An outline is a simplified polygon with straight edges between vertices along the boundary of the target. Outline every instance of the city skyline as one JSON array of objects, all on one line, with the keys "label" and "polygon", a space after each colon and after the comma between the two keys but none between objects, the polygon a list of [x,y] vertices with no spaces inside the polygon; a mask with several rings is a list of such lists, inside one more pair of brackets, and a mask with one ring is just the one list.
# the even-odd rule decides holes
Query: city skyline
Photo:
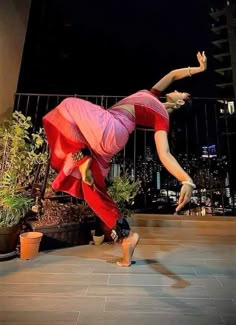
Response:
[{"label": "city skyline", "polygon": [[[157,211],[167,213],[174,213],[178,198],[179,191],[181,186],[180,183],[165,170],[154,151],[150,147],[146,146],[146,155],[139,155],[136,159],[135,164],[132,158],[126,157],[125,162],[122,153],[115,156],[112,162],[109,177],[110,181],[115,177],[119,177],[125,173],[130,176],[134,180],[141,180],[141,185],[140,190],[135,200],[134,208],[138,208],[142,207],[143,210],[152,211]],[[207,157],[203,148],[201,156],[194,155],[188,156],[185,154],[180,154],[176,157],[182,166],[192,177],[197,187],[193,192],[193,195],[189,206],[184,209],[190,211],[197,208],[202,209],[199,213],[205,213],[217,215],[226,214],[232,214],[235,209],[235,199],[231,191],[231,186],[229,178],[229,172],[228,158],[214,151],[214,155],[209,154]]]}]

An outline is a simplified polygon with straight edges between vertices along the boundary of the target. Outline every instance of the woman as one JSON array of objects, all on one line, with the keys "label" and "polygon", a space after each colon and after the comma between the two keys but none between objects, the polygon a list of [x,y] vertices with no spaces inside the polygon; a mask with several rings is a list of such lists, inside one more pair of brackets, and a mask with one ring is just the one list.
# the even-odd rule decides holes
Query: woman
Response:
[{"label": "woman", "polygon": [[58,174],[52,185],[55,190],[67,192],[73,196],[84,199],[93,210],[111,230],[113,240],[122,243],[123,257],[116,265],[121,266],[131,266],[132,256],[139,239],[139,235],[131,231],[128,222],[121,214],[115,203],[107,193],[105,183],[105,179],[109,171],[109,164],[113,156],[118,152],[123,149],[136,125],[153,128],[155,132],[154,138],[158,155],[165,168],[182,183],[178,204],[176,211],[180,210],[191,198],[192,191],[195,186],[191,178],[183,169],[171,154],[169,150],[167,135],[169,128],[169,118],[168,113],[182,106],[189,97],[189,93],[174,92],[167,94],[165,103],[161,103],[158,99],[160,95],[172,82],[206,70],[207,60],[204,52],[197,52],[199,67],[190,67],[171,71],[153,86],[151,90],[143,90],[123,99],[107,110],[99,106],[78,98],[68,98],[64,100],[55,109],[51,111],[43,118],[43,122],[51,153],[51,166],[57,170]]}]

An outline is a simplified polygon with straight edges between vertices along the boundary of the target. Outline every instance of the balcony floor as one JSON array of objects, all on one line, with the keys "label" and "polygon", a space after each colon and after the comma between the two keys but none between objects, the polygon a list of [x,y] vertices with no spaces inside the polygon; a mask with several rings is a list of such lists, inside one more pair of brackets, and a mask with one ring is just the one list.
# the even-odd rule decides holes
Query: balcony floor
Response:
[{"label": "balcony floor", "polygon": [[[170,325],[215,325],[219,324],[236,325],[236,218],[221,218],[220,225],[218,219],[212,223],[200,221],[194,223],[192,218],[185,218],[185,223],[180,223],[177,218],[172,219],[164,218],[160,226],[160,218],[150,220],[150,216],[141,216],[136,223],[131,222],[141,234],[142,238],[135,252],[135,264],[128,268],[119,268],[113,261],[121,255],[121,247],[117,244],[104,243],[100,246],[88,245],[69,248],[46,252],[41,252],[35,260],[23,261],[18,258],[0,263],[0,325],[60,325],[64,324],[73,325],[121,325],[157,324]],[[152,226],[143,223],[145,217]]]}]

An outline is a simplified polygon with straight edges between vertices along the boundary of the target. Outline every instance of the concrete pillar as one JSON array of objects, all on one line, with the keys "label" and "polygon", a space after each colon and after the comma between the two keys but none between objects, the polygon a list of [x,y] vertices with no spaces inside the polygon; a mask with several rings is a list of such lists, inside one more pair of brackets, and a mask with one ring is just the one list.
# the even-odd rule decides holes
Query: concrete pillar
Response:
[{"label": "concrete pillar", "polygon": [[0,122],[9,115],[13,109],[14,97],[17,87],[24,44],[27,27],[28,18],[31,0],[0,0]]}]

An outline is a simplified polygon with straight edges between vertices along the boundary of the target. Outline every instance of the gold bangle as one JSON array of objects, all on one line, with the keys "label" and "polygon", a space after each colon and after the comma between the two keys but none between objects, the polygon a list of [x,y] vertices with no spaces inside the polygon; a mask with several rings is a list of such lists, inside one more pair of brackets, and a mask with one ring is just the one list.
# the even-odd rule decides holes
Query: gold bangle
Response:
[{"label": "gold bangle", "polygon": [[188,68],[188,73],[190,78],[192,75],[190,69],[190,65]]}]

